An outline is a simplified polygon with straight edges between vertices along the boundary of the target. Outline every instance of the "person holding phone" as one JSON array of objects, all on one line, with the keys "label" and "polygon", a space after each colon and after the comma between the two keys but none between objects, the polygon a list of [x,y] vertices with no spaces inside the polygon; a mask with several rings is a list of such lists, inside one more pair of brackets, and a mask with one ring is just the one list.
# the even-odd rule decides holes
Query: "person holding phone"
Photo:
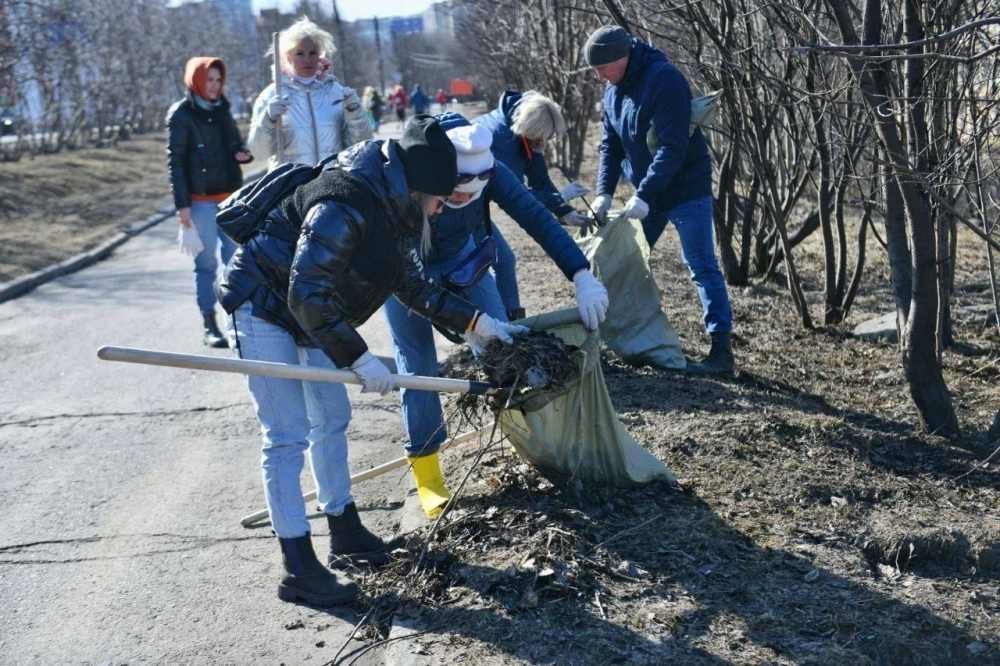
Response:
[{"label": "person holding phone", "polygon": [[[325,157],[338,153],[348,146],[372,138],[372,127],[358,94],[338,81],[330,67],[330,59],[336,51],[332,36],[305,16],[279,34],[279,58],[282,93],[279,97],[273,82],[261,92],[254,105],[249,140],[256,154],[268,158],[269,169],[276,167],[281,161],[315,165]],[[279,157],[277,135],[279,117],[285,155]]]},{"label": "person holding phone", "polygon": [[168,168],[175,209],[179,223],[182,250],[193,256],[196,302],[202,317],[203,343],[214,348],[225,348],[227,343],[216,322],[214,284],[219,266],[219,256],[223,265],[228,262],[236,248],[235,243],[221,232],[215,221],[219,203],[244,184],[241,164],[252,162],[253,155],[244,142],[231,112],[229,100],[222,94],[227,71],[222,59],[210,57],[194,57],[186,63],[184,77],[188,92],[186,97],[171,106],[166,115]]}]

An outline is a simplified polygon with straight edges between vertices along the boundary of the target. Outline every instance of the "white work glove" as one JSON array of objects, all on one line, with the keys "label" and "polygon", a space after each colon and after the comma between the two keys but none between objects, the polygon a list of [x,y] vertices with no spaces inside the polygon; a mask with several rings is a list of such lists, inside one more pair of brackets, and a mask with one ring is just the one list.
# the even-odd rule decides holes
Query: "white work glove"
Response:
[{"label": "white work glove", "polygon": [[605,221],[606,216],[611,207],[612,201],[611,195],[605,194],[599,194],[594,200],[590,207],[593,215],[593,219],[601,223]]},{"label": "white work glove", "polygon": [[586,216],[576,211],[572,211],[567,213],[560,218],[560,222],[565,225],[574,226],[584,226],[592,221]]},{"label": "white work glove", "polygon": [[494,338],[498,338],[502,341],[509,344],[513,342],[513,335],[530,332],[529,328],[519,325],[515,325],[499,321],[483,313],[479,315],[473,328],[465,333],[463,337],[477,356],[485,352],[485,348],[488,341]]},{"label": "white work glove", "polygon": [[387,367],[377,358],[367,350],[355,362],[351,364],[350,369],[362,382],[362,393],[371,392],[376,392],[384,396],[394,388],[394,379]]},{"label": "white work glove", "polygon": [[558,191],[564,202],[568,202],[573,199],[584,196],[592,191],[578,182],[574,181]]},{"label": "white work glove", "polygon": [[628,201],[621,214],[622,218],[628,219],[632,218],[642,220],[649,214],[649,205],[636,195],[633,195]]},{"label": "white work glove", "polygon": [[597,328],[599,324],[605,320],[607,310],[609,306],[609,301],[606,289],[587,269],[582,269],[573,276],[579,313],[584,324],[590,331]]},{"label": "white work glove", "polygon": [[290,106],[287,95],[280,96],[273,96],[266,102],[266,111],[268,118],[272,121],[276,121],[279,117],[287,112]]},{"label": "white work glove", "polygon": [[198,255],[204,248],[203,244],[198,234],[197,229],[193,226],[188,226],[180,225],[178,236],[178,240],[182,253],[192,256]]}]

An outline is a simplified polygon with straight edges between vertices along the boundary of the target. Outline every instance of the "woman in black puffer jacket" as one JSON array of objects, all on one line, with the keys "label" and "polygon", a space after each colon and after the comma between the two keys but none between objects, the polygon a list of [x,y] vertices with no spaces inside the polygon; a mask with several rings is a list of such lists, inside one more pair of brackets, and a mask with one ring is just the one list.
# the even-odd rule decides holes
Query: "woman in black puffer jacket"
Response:
[{"label": "woman in black puffer jacket", "polygon": [[[427,115],[413,117],[400,141],[362,141],[341,154],[339,168],[321,172],[315,179],[303,185],[268,215],[258,233],[240,246],[227,267],[217,291],[222,306],[231,314],[230,331],[240,358],[326,368],[348,368],[361,380],[363,391],[387,394],[394,386],[393,374],[370,351],[357,330],[392,294],[415,312],[451,330],[464,331],[469,344],[481,349],[494,336],[509,342],[519,328],[497,321],[429,279],[421,262],[431,237],[433,218],[457,183],[456,150],[440,125]],[[285,572],[279,584],[279,599],[319,605],[347,604],[359,590],[321,565],[314,552],[299,480],[308,449],[320,503],[330,531],[329,567],[384,564],[402,539],[387,543],[362,526],[351,492],[346,433],[352,410],[343,384],[246,376],[264,438],[262,468],[266,503],[281,547]]]},{"label": "woman in black puffer jacket", "polygon": [[236,248],[235,244],[219,230],[215,222],[219,203],[242,186],[243,180],[240,164],[252,161],[253,156],[244,143],[231,113],[229,102],[222,93],[226,70],[221,58],[197,57],[189,60],[185,68],[185,83],[188,88],[188,96],[172,105],[167,114],[168,140],[167,150],[170,178],[176,212],[181,226],[180,233],[182,250],[194,256],[194,272],[197,303],[203,319],[205,345],[224,348],[228,344],[216,325],[214,284],[219,264],[215,254],[219,246],[223,264],[228,262]]}]

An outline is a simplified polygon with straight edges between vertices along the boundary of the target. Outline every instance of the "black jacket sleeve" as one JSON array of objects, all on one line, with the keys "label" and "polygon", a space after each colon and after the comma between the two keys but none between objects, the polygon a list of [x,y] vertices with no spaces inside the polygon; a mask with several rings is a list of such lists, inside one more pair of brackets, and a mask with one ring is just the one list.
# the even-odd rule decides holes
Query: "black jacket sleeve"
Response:
[{"label": "black jacket sleeve", "polygon": [[171,107],[167,116],[167,153],[169,173],[175,209],[179,209],[191,206],[190,191],[190,180],[188,171],[189,161],[187,153],[192,145],[190,124],[185,107],[186,102],[179,102]]}]

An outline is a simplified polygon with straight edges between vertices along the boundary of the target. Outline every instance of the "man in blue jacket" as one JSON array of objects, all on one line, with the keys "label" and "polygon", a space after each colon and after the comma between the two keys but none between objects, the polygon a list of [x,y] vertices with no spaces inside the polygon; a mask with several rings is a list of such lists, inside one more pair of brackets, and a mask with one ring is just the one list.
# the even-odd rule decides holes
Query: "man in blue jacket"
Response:
[{"label": "man in blue jacket", "polygon": [[646,239],[651,249],[669,222],[673,222],[680,238],[682,259],[688,268],[703,305],[703,322],[713,342],[707,359],[687,366],[689,372],[730,375],[735,371],[731,343],[732,314],[727,288],[714,251],[712,201],[712,167],[705,139],[699,127],[689,132],[692,95],[686,78],[660,51],[617,27],[605,26],[594,31],[584,47],[586,60],[606,86],[604,95],[603,128],[597,188],[593,209],[599,219],[608,213],[618,181],[624,176],[637,188],[622,212],[622,217],[641,220]]},{"label": "man in blue jacket", "polygon": [[417,84],[410,95],[410,103],[414,110],[414,114],[420,114],[427,113],[429,104],[429,98],[423,90],[421,84]]}]

